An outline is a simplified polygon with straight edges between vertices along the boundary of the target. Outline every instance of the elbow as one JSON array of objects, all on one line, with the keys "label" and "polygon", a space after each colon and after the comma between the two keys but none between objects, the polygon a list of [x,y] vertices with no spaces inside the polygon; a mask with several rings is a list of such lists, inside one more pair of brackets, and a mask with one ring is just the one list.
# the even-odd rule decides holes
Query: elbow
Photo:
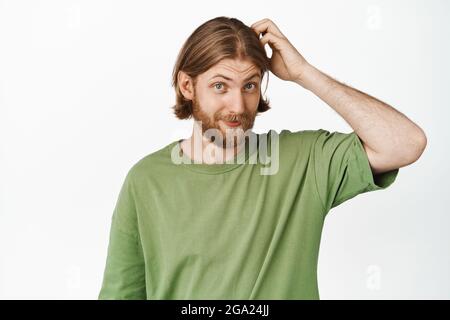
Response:
[{"label": "elbow", "polygon": [[427,145],[427,137],[425,133],[422,129],[419,128],[419,133],[417,134],[416,141],[416,146],[417,150],[416,155],[416,160],[420,158],[420,157],[423,153]]},{"label": "elbow", "polygon": [[407,163],[405,164],[410,164],[415,162],[421,157],[423,153],[426,148],[428,140],[426,135],[423,130],[419,128],[417,133],[412,137],[411,138],[408,144],[408,150],[405,150],[405,155],[406,153],[405,159]]},{"label": "elbow", "polygon": [[396,144],[390,145],[389,149],[379,153],[373,151],[366,145],[364,146],[369,157],[369,161],[373,167],[378,168],[374,170],[381,170],[386,171],[391,169],[403,167],[411,164],[417,161],[422,155],[427,145],[427,138],[422,129],[419,128],[414,134],[409,134],[406,139],[399,140]]}]

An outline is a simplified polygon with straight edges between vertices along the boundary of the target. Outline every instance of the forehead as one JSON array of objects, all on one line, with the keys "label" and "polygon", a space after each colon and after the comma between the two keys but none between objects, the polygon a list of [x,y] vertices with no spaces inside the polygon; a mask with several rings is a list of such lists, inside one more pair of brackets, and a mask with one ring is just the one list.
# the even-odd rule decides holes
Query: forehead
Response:
[{"label": "forehead", "polygon": [[243,79],[254,74],[258,74],[260,77],[260,69],[251,60],[245,59],[246,60],[238,59],[224,59],[219,62],[213,66],[204,73],[204,78],[209,79],[218,74],[224,75],[235,80]]}]

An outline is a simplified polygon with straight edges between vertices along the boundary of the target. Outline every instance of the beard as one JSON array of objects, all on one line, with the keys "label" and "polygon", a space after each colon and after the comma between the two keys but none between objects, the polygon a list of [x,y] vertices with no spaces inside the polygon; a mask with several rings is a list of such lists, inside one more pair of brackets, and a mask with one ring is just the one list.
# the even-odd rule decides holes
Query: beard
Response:
[{"label": "beard", "polygon": [[[192,111],[194,120],[200,122],[201,127],[202,137],[206,137],[209,141],[213,142],[218,146],[224,149],[228,147],[232,147],[234,148],[241,144],[248,135],[247,130],[252,129],[257,113],[256,108],[254,112],[245,110],[242,114],[221,114],[217,112],[211,117],[201,108],[196,98],[195,91],[194,92],[194,96],[192,100]],[[239,121],[240,125],[235,128],[228,127],[224,130],[220,125],[219,120],[234,122],[232,121]],[[209,137],[205,132],[210,129],[215,129],[222,135],[222,141],[219,139],[216,140],[214,136]]]}]

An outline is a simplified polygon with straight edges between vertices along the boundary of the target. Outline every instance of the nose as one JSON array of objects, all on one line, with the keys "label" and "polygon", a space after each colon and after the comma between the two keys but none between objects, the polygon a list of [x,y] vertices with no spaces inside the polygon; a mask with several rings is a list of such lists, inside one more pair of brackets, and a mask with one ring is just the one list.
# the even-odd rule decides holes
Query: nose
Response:
[{"label": "nose", "polygon": [[233,95],[231,101],[229,101],[229,106],[228,111],[233,113],[239,115],[243,114],[245,109],[245,101],[244,96],[242,93],[238,92]]}]

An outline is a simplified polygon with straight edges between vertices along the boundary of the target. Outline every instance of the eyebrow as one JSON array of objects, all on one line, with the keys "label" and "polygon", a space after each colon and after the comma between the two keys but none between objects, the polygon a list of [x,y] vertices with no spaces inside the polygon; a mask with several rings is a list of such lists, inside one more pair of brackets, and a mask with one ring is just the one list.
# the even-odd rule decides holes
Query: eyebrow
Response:
[{"label": "eyebrow", "polygon": [[[234,80],[224,75],[220,74],[217,74],[215,75],[214,76],[210,78],[210,80],[217,77],[221,77],[227,80],[232,81]],[[254,74],[243,80],[246,81],[247,81],[255,77],[260,77],[260,74],[258,73],[254,73]]]}]

